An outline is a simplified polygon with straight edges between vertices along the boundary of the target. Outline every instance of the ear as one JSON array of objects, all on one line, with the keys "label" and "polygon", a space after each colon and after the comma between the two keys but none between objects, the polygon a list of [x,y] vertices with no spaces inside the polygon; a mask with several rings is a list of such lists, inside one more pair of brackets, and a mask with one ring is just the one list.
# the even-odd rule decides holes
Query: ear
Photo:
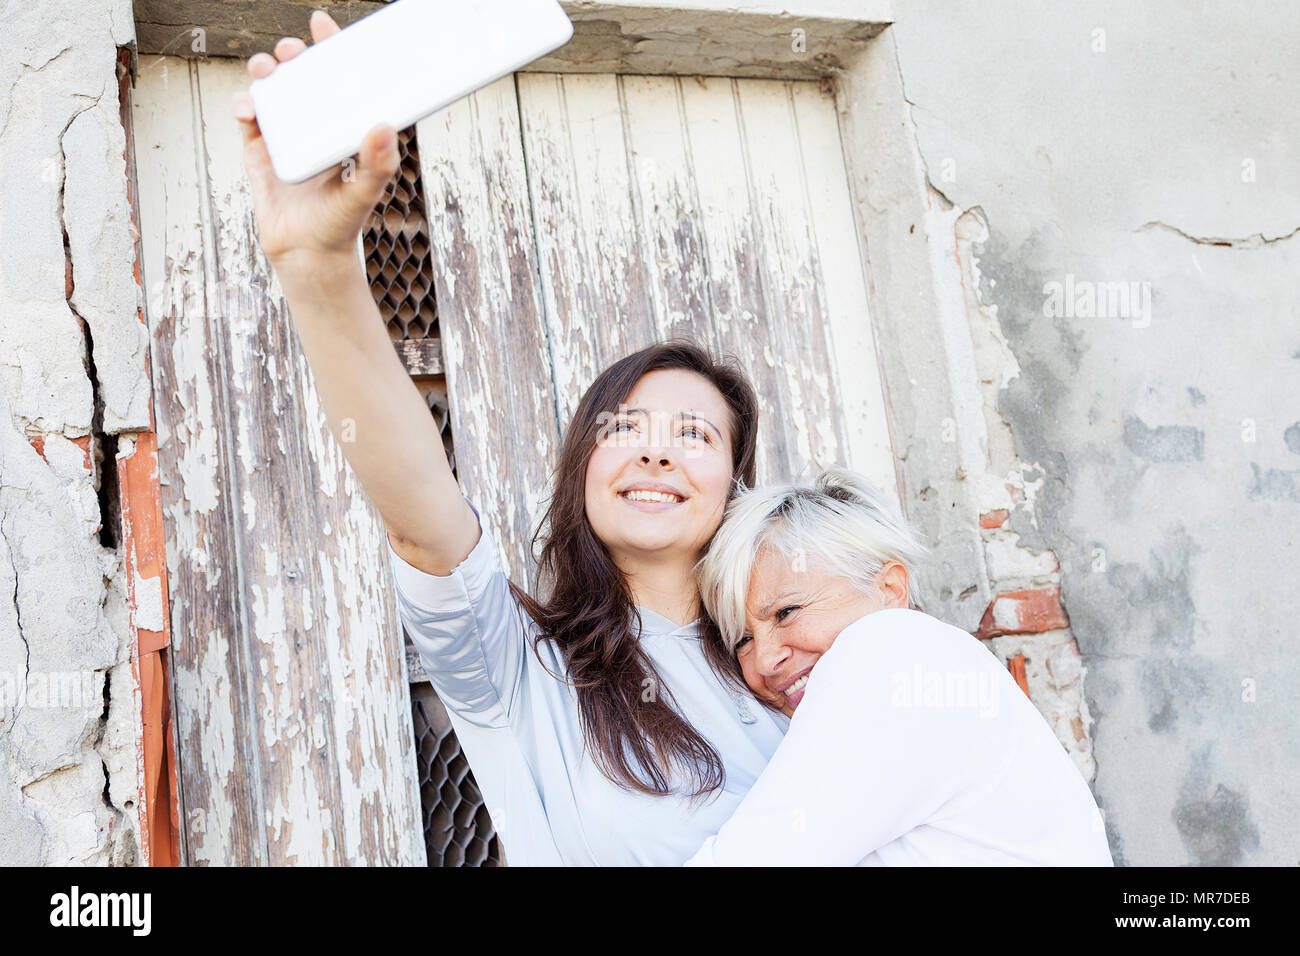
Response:
[{"label": "ear", "polygon": [[906,608],[910,606],[909,578],[907,569],[900,561],[890,561],[885,564],[878,573],[875,580],[884,608]]}]

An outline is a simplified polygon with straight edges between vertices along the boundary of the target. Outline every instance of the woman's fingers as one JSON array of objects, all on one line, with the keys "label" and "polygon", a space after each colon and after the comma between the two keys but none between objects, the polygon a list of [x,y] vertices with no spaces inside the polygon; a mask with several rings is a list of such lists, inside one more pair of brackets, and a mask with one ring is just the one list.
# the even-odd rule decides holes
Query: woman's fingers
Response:
[{"label": "woman's fingers", "polygon": [[306,43],[298,37],[282,37],[276,44],[274,48],[274,56],[281,62],[286,61],[297,55],[306,49]]},{"label": "woman's fingers", "polygon": [[328,13],[321,10],[317,10],[312,13],[309,21],[313,42],[318,42],[339,32],[341,28]]},{"label": "woman's fingers", "polygon": [[397,132],[390,124],[381,124],[368,131],[362,141],[358,154],[360,162],[359,178],[363,180],[369,192],[374,194],[376,198],[370,202],[370,206],[377,201],[396,172],[399,162],[399,151],[397,147]]},{"label": "woman's fingers", "polygon": [[[244,148],[244,157],[246,170],[255,188],[268,186],[274,174],[269,155],[256,120],[255,109],[252,99],[246,92],[236,92],[231,99],[231,112],[239,122]],[[308,47],[299,37],[285,36],[275,43],[274,55],[260,51],[247,59],[246,68],[251,77],[258,79],[268,76],[278,65],[300,54]],[[372,147],[363,173],[369,177],[384,176],[384,171],[390,165],[385,181],[395,172],[397,156],[395,147],[391,156],[385,151],[376,150]],[[310,26],[313,42],[318,42],[339,32],[341,28],[326,12],[318,10],[311,15]],[[323,179],[334,174],[335,170],[326,170],[317,177]]]},{"label": "woman's fingers", "polygon": [[242,135],[245,144],[260,135],[260,129],[256,121],[255,107],[249,94],[243,91],[232,94],[230,102],[232,115],[239,121]]},{"label": "woman's fingers", "polygon": [[[256,120],[249,120],[239,119],[237,112],[243,144],[246,166],[256,166],[260,167],[269,164],[269,155]],[[236,94],[236,96],[246,96],[246,94]]]},{"label": "woman's fingers", "polygon": [[[246,64],[248,71],[253,78],[262,78],[270,74],[279,62],[283,62],[292,58],[305,50],[308,46],[300,37],[286,36],[279,39],[274,48],[274,54],[260,52],[250,57]],[[318,42],[339,32],[341,28],[325,11],[315,10],[310,19],[310,28],[313,42]]]},{"label": "woman's fingers", "polygon": [[255,109],[251,98],[246,92],[238,91],[231,96],[231,112],[238,121],[243,143],[243,156],[246,172],[256,194],[267,187],[273,174],[269,155],[255,117]]},{"label": "woman's fingers", "polygon": [[262,78],[270,74],[274,69],[278,62],[273,56],[264,52],[260,52],[251,56],[247,62],[247,70],[253,78]]}]

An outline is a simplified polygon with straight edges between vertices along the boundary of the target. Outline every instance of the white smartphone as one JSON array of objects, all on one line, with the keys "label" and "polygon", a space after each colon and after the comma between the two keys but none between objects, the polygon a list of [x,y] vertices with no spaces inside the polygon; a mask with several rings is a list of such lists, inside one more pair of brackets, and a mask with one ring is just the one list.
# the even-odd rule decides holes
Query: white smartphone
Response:
[{"label": "white smartphone", "polygon": [[363,136],[377,124],[387,122],[399,130],[561,46],[572,36],[573,25],[556,0],[398,0],[308,48],[249,86],[259,126],[277,176],[285,182],[299,183],[358,153]]}]

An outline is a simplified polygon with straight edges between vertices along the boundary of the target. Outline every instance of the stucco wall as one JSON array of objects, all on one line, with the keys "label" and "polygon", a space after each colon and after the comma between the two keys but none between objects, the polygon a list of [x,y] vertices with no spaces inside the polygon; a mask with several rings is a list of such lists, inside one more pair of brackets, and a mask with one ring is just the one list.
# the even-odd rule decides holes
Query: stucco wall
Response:
[{"label": "stucco wall", "polygon": [[0,747],[0,862],[7,864],[132,864],[140,859],[137,829],[139,703],[131,670],[127,591],[117,515],[112,510],[117,436],[150,426],[145,330],[139,319],[117,79],[117,47],[133,40],[130,0],[65,0],[56,3],[0,3],[0,271],[0,595]]},{"label": "stucco wall", "polygon": [[[1129,864],[1295,864],[1300,842],[1291,813],[1300,784],[1300,719],[1293,705],[1299,665],[1292,648],[1300,495],[1300,317],[1294,300],[1300,268],[1300,203],[1295,132],[1300,126],[1300,64],[1295,55],[1300,9],[1289,2],[1120,4],[966,3],[906,0],[893,7],[902,80],[931,184],[982,227],[966,252],[979,278],[972,331],[992,319],[1012,356],[1008,383],[994,382],[991,401],[1036,489],[1032,508],[1013,507],[1008,524],[1030,546],[1055,550],[1061,565],[1062,598],[1085,663],[1098,796],[1117,862]],[[1127,309],[1103,283],[1138,283]],[[1053,282],[1074,293],[1075,309],[1055,308]],[[1086,282],[1112,306],[1088,308]]]}]

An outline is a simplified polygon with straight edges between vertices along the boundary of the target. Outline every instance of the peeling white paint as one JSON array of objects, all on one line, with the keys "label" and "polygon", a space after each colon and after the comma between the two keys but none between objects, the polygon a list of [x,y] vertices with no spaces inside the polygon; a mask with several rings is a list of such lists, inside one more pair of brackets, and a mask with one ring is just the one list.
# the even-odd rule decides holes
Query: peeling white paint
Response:
[{"label": "peeling white paint", "polygon": [[136,570],[134,574],[133,592],[135,604],[133,610],[133,619],[136,627],[157,632],[163,631],[165,625],[162,584],[160,576],[142,578]]}]

